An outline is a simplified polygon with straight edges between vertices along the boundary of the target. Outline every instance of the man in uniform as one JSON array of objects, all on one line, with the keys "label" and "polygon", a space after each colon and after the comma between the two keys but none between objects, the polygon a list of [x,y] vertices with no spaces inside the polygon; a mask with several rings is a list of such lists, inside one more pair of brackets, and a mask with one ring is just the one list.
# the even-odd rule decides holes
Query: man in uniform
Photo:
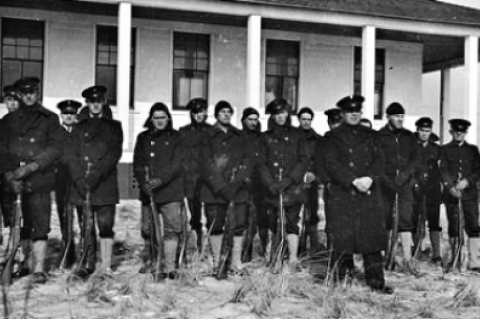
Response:
[{"label": "man in uniform", "polygon": [[[80,112],[78,124],[74,126],[72,133],[72,140],[69,150],[68,166],[74,186],[71,190],[70,202],[77,206],[82,205],[87,193],[91,193],[92,218],[97,221],[100,239],[101,266],[100,270],[111,274],[111,264],[113,241],[114,234],[113,229],[115,217],[115,207],[119,200],[117,174],[117,166],[122,154],[123,133],[121,123],[112,119],[110,110],[106,102],[106,88],[102,86],[93,86],[83,90],[82,95],[86,100],[87,107]],[[83,222],[83,236],[90,236],[89,247],[83,247],[83,250],[87,249],[88,253],[87,257],[79,267],[76,276],[85,279],[95,271],[95,226],[90,229],[85,229],[88,222],[84,215]]]},{"label": "man in uniform", "polygon": [[[480,243],[480,233],[477,183],[480,176],[480,157],[478,147],[465,141],[465,137],[471,122],[463,119],[453,119],[449,121],[451,128],[450,133],[453,138],[451,142],[441,147],[440,152],[440,167],[445,195],[444,199],[446,206],[449,225],[448,230],[450,242],[452,246],[452,255],[455,254],[454,250],[455,246],[459,244],[459,233],[464,230],[459,228],[459,199],[462,203],[465,225],[465,230],[468,236],[468,240],[469,260],[468,269],[476,272],[480,272],[480,261],[479,257]],[[460,258],[461,256],[453,256],[452,260],[457,257]]]},{"label": "man in uniform", "polygon": [[[135,145],[133,165],[135,177],[141,187],[141,200],[143,205],[152,198],[159,213],[163,219],[163,230],[157,229],[156,225],[152,222],[153,218],[147,219],[142,219],[142,232],[150,238],[152,230],[163,235],[163,247],[156,247],[155,251],[163,250],[164,259],[164,270],[157,276],[157,280],[168,277],[173,280],[176,276],[175,262],[182,226],[182,214],[184,194],[184,185],[182,173],[183,169],[182,158],[182,150],[180,133],[173,129],[172,117],[166,105],[162,103],[155,103],[150,110],[149,116],[144,125],[147,130],[139,134]],[[148,204],[149,215],[153,212]],[[155,272],[155,268],[152,264],[150,269]]]},{"label": "man in uniform", "polygon": [[3,96],[3,102],[4,102],[8,112],[9,113],[16,111],[17,111],[20,106],[20,99],[21,101],[20,93],[16,87],[12,85],[8,85],[3,88],[4,95]]},{"label": "man in uniform", "polygon": [[[413,233],[415,227],[413,213],[414,198],[413,191],[414,180],[413,175],[418,168],[419,160],[417,144],[413,133],[403,128],[405,110],[401,104],[394,102],[389,105],[386,110],[388,122],[378,133],[382,149],[385,156],[385,163],[383,187],[383,191],[386,207],[386,222],[387,230],[391,231],[393,227],[393,210],[396,205],[397,209],[398,218],[398,232],[402,243],[403,261],[403,270],[412,273],[416,273],[415,266],[412,259]],[[398,203],[395,203],[396,194],[398,194]],[[390,240],[397,240],[397,238],[390,238]]]},{"label": "man in uniform", "polygon": [[[2,120],[0,153],[9,158],[8,166],[2,168],[6,170],[5,181],[11,188],[15,194],[22,193],[23,228],[21,232],[22,244],[26,262],[22,267],[21,274],[33,273],[33,283],[44,283],[47,279],[45,263],[48,235],[50,228],[51,202],[50,193],[53,189],[55,180],[53,163],[60,157],[63,139],[58,116],[40,105],[39,78],[29,77],[17,81],[15,85],[21,96],[21,105],[18,111],[7,114]],[[30,251],[33,244],[33,257]]]},{"label": "man in uniform", "polygon": [[304,209],[307,214],[304,213],[304,219],[308,214],[309,224],[305,226],[304,230],[306,234],[305,239],[309,238],[310,242],[310,251],[314,252],[320,249],[318,234],[318,226],[319,220],[318,215],[319,183],[317,177],[314,173],[314,154],[317,144],[320,143],[321,136],[312,129],[312,122],[314,117],[314,113],[309,107],[303,107],[298,113],[298,117],[300,125],[300,131],[304,133],[305,145],[308,159],[307,170],[304,177],[304,185],[306,189],[306,199]]},{"label": "man in uniform", "polygon": [[266,250],[268,242],[268,236],[269,220],[265,203],[265,188],[260,175],[259,166],[259,162],[262,157],[261,136],[261,130],[258,111],[253,108],[249,107],[244,109],[241,120],[243,128],[242,133],[245,143],[252,155],[252,181],[249,190],[250,194],[250,198],[253,202],[254,210],[250,206],[249,213],[249,220],[248,227],[253,228],[248,230],[252,236],[246,238],[244,248],[242,262],[248,262],[251,260],[253,251],[253,236],[255,233],[255,226],[258,226],[259,234],[263,256],[266,256]]},{"label": "man in uniform", "polygon": [[[229,228],[230,233],[233,234],[233,247],[231,247],[231,258],[230,271],[239,274],[243,273],[241,257],[242,256],[243,234],[247,223],[249,194],[247,184],[251,176],[251,166],[248,162],[249,151],[240,131],[230,124],[234,108],[226,101],[219,101],[215,107],[215,115],[217,122],[207,134],[208,138],[202,140],[200,148],[200,169],[204,182],[201,188],[201,199],[205,204],[205,208],[207,220],[207,228],[211,230],[209,239],[214,263],[214,275],[221,261],[220,257],[224,226]],[[227,209],[234,204],[234,212],[230,217],[230,225],[225,225]]]},{"label": "man in uniform", "polygon": [[433,125],[433,120],[428,117],[423,117],[415,122],[417,130],[415,134],[419,151],[419,155],[423,163],[422,170],[415,173],[416,183],[414,186],[415,198],[415,218],[416,230],[415,242],[416,252],[420,247],[422,238],[420,238],[421,229],[426,226],[418,223],[428,221],[432,249],[432,263],[437,264],[441,264],[442,260],[441,253],[441,238],[440,215],[441,193],[441,177],[439,167],[439,156],[440,146],[437,144],[438,138],[432,131]]},{"label": "man in uniform", "polygon": [[[55,193],[57,206],[57,210],[59,218],[63,244],[65,250],[70,245],[69,251],[65,257],[65,267],[70,268],[75,261],[75,250],[72,229],[73,223],[70,221],[74,218],[72,214],[73,210],[68,201],[68,194],[72,186],[72,183],[67,163],[67,148],[71,141],[71,134],[73,127],[77,122],[77,114],[82,105],[81,103],[74,100],[64,100],[57,104],[60,111],[61,124],[64,130],[64,143],[63,152],[57,164],[57,170],[55,186]],[[81,216],[81,207],[78,205],[77,210]],[[68,243],[69,231],[70,233],[70,243]],[[67,217],[67,213],[72,215]]]},{"label": "man in uniform", "polygon": [[337,127],[343,122],[343,118],[341,114],[341,110],[337,108],[333,108],[325,111],[324,113],[327,117],[327,123],[329,127],[330,130],[332,130]]},{"label": "man in uniform", "polygon": [[[297,128],[292,127],[290,115],[291,107],[285,99],[275,99],[267,105],[266,111],[271,113],[268,124],[269,130],[262,135],[262,144],[264,157],[261,162],[261,169],[262,177],[269,191],[266,200],[271,213],[270,228],[272,235],[271,263],[281,262],[283,258],[283,251],[277,252],[283,240],[287,242],[289,255],[288,261],[290,270],[296,271],[298,264],[299,230],[298,223],[300,219],[300,209],[305,200],[303,185],[303,179],[307,169],[308,157],[304,140],[304,134]],[[285,214],[284,226],[280,224],[280,204],[283,206]],[[286,240],[280,235],[283,234],[282,227],[286,230]],[[280,203],[280,198],[284,200]]]},{"label": "man in uniform", "polygon": [[342,111],[344,124],[329,133],[329,137],[324,147],[326,167],[318,169],[326,169],[330,177],[329,196],[329,209],[330,213],[327,217],[329,245],[333,250],[334,263],[338,263],[338,269],[342,277],[349,270],[353,270],[353,254],[358,253],[363,255],[366,282],[373,290],[389,294],[393,292],[391,288],[385,285],[382,250],[387,248],[387,240],[384,225],[384,215],[380,190],[381,177],[383,173],[384,158],[377,139],[373,131],[360,125],[362,104],[365,99],[357,94],[340,99],[337,105]]},{"label": "man in uniform", "polygon": [[202,215],[202,210],[200,198],[200,186],[202,182],[200,178],[200,173],[198,169],[199,146],[202,140],[206,138],[206,132],[210,130],[212,126],[206,122],[208,105],[207,101],[203,98],[194,98],[188,103],[186,107],[190,112],[190,117],[191,123],[178,129],[182,135],[183,141],[182,143],[185,151],[184,160],[184,185],[185,193],[191,213],[191,218],[190,222],[191,228],[195,231],[197,240],[197,248],[198,252],[202,252],[202,238],[203,238],[201,221]]}]

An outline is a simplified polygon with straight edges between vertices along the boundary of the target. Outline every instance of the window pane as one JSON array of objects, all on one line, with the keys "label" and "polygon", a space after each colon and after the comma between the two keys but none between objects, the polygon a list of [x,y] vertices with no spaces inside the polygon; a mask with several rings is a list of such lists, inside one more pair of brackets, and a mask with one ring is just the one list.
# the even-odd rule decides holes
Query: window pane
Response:
[{"label": "window pane", "polygon": [[21,63],[18,61],[13,61],[7,60],[9,61],[4,61],[2,64],[2,82],[3,86],[9,85],[12,84],[21,77]]},{"label": "window pane", "polygon": [[97,67],[97,79],[96,84],[105,86],[107,89],[107,98],[109,103],[114,105],[115,103],[116,105],[116,68],[112,67],[108,67],[107,66],[103,67]]},{"label": "window pane", "polygon": [[177,73],[175,73],[174,76],[174,105],[178,108],[184,108],[190,99],[190,79],[185,76],[185,75]]},{"label": "window pane", "polygon": [[20,59],[25,60],[29,58],[29,52],[28,47],[20,46],[18,48],[17,46],[16,57],[18,59]]},{"label": "window pane", "polygon": [[16,44],[22,46],[28,46],[29,44],[29,39],[25,38],[19,38],[18,37],[17,42]]},{"label": "window pane", "polygon": [[209,60],[203,59],[199,59],[198,61],[197,59],[197,64],[195,69],[197,70],[201,70],[208,71],[209,66],[208,61]]},{"label": "window pane", "polygon": [[266,105],[275,99],[278,98],[282,97],[282,91],[283,91],[281,79],[280,77],[271,76],[267,76],[266,79],[265,101]]},{"label": "window pane", "polygon": [[201,77],[196,77],[191,80],[191,83],[190,98],[197,97],[203,97],[204,87],[205,82],[203,78]]},{"label": "window pane", "polygon": [[30,59],[33,60],[41,61],[43,58],[42,48],[31,47],[30,50]]},{"label": "window pane", "polygon": [[297,100],[297,82],[299,81],[295,78],[284,78],[284,87],[283,98],[285,98],[293,107],[293,112],[296,112]]},{"label": "window pane", "polygon": [[24,62],[23,65],[23,72],[22,77],[31,76],[37,77],[40,79],[42,79],[42,63],[32,62]]},{"label": "window pane", "polygon": [[3,46],[3,58],[15,58],[16,54],[16,51],[14,46]]},{"label": "window pane", "polygon": [[16,43],[16,42],[15,38],[5,37],[2,42],[4,44],[11,45],[15,45]]},{"label": "window pane", "polygon": [[100,64],[107,65],[109,60],[109,53],[105,52],[98,52],[98,62],[96,63]]},{"label": "window pane", "polygon": [[174,61],[174,69],[185,69],[186,67],[186,63],[185,58],[175,58]]}]

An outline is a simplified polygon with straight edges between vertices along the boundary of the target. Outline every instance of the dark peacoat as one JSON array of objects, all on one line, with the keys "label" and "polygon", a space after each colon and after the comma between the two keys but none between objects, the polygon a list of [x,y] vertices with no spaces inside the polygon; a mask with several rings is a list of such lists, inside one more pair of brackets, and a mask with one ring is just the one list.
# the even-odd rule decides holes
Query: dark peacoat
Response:
[{"label": "dark peacoat", "polygon": [[[330,182],[328,186],[329,196],[329,207],[326,218],[327,225],[326,229],[333,249],[341,252],[362,254],[381,251],[387,249],[387,241],[385,225],[384,209],[380,189],[384,166],[384,157],[374,131],[359,125],[353,126],[343,124],[330,132],[324,147],[326,171],[330,177]],[[355,179],[366,176],[372,178],[373,183],[369,193],[361,193],[351,184]]]},{"label": "dark peacoat", "polygon": [[0,153],[3,172],[13,170],[19,167],[20,162],[28,163],[33,161],[39,164],[39,170],[25,179],[25,191],[30,192],[49,192],[54,189],[55,181],[55,162],[61,155],[63,144],[63,131],[60,125],[58,116],[45,108],[39,104],[32,106],[21,106],[19,110],[15,112],[9,113],[1,120]]},{"label": "dark peacoat", "polygon": [[[85,115],[83,118],[79,117],[79,123],[73,128],[71,144],[69,147],[68,164],[72,180],[74,183],[80,178],[86,176],[87,167],[87,163],[91,163],[90,171],[96,170],[100,173],[100,181],[96,187],[91,191],[91,197],[92,205],[112,205],[118,203],[119,199],[117,168],[118,163],[122,155],[123,139],[123,132],[121,123],[108,117],[96,118],[91,118]],[[75,205],[82,205],[83,199],[76,186],[74,186],[70,195],[70,202]]]},{"label": "dark peacoat", "polygon": [[[304,135],[299,129],[288,125],[282,126],[272,125],[270,129],[262,134],[262,138],[263,158],[261,162],[260,170],[264,182],[267,187],[273,183],[279,180],[279,168],[283,167],[283,178],[290,177],[294,183],[284,190],[284,204],[287,206],[303,203],[306,199],[303,184],[303,180],[308,164],[308,154],[306,148]],[[266,198],[268,204],[279,205],[278,195],[273,194],[268,190]]]},{"label": "dark peacoat", "polygon": [[[146,166],[151,172],[151,177],[159,177],[162,181],[162,185],[153,190],[153,196],[156,203],[162,204],[175,201],[183,201],[184,195],[182,152],[182,139],[180,133],[172,128],[169,128],[163,131],[147,130],[138,135],[134,149],[133,164],[134,175],[139,184],[142,185],[146,183]],[[140,200],[144,203],[148,203],[147,195],[140,191]]]},{"label": "dark peacoat", "polygon": [[249,150],[241,133],[237,128],[230,126],[226,133],[219,128],[218,123],[208,131],[206,139],[202,139],[200,146],[199,166],[201,174],[202,181],[200,193],[200,200],[207,204],[228,204],[226,200],[221,196],[220,192],[231,183],[236,181],[240,186],[234,201],[238,204],[247,203],[250,199],[248,189],[249,184],[248,181],[251,181],[252,167]]},{"label": "dark peacoat", "polygon": [[261,177],[260,170],[260,162],[262,158],[264,158],[263,152],[263,148],[261,146],[261,132],[256,130],[249,130],[244,128],[242,132],[245,144],[251,157],[251,162],[253,166],[252,171],[251,184],[249,189],[256,203],[263,203],[265,195],[266,189]]},{"label": "dark peacoat", "polygon": [[198,165],[200,144],[202,140],[208,138],[206,133],[212,129],[212,125],[205,123],[200,124],[189,124],[180,128],[179,130],[182,137],[182,144],[184,151],[184,156],[183,160],[184,168],[184,174],[183,172],[185,194],[188,199],[193,199],[198,189],[197,183],[199,179],[200,174]]},{"label": "dark peacoat", "polygon": [[422,163],[420,169],[415,174],[415,178],[418,184],[419,190],[422,194],[428,196],[430,202],[435,202],[439,204],[441,203],[441,183],[442,183],[439,165],[440,147],[435,141],[431,140],[424,144],[420,141],[417,141],[418,153]]},{"label": "dark peacoat", "polygon": [[440,169],[445,192],[447,194],[450,189],[455,186],[460,176],[467,179],[470,185],[463,191],[462,200],[475,200],[478,198],[477,183],[480,177],[480,157],[478,147],[469,143],[465,142],[460,145],[452,141],[452,142],[442,146],[440,150]]}]

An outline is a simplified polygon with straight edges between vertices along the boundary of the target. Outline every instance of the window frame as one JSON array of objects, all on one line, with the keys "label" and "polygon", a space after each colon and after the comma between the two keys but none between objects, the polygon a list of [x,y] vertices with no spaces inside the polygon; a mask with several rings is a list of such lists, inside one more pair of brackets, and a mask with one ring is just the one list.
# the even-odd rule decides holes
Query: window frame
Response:
[{"label": "window frame", "polygon": [[[43,88],[43,82],[45,63],[45,38],[45,21],[41,20],[22,19],[6,17],[1,17],[1,27],[0,64],[1,71],[0,78],[0,89],[7,85],[11,85],[18,79],[29,76],[34,76],[40,78],[40,87]],[[5,65],[8,61],[20,63],[20,75],[17,77],[10,83],[5,80]],[[6,30],[14,30],[18,32],[15,36],[15,43],[11,45],[5,43],[5,34]],[[29,29],[26,33],[29,34],[39,35],[41,38],[41,45],[32,45],[32,42],[39,41],[39,38],[23,38],[21,33],[25,31],[27,24],[30,24]],[[39,68],[39,72],[34,74],[25,72],[25,63],[40,64]],[[15,47],[15,58],[9,57],[4,57],[5,53],[6,47]],[[40,59],[31,59],[32,48],[40,48],[41,55]],[[19,47],[28,51],[28,58],[21,58],[17,57]],[[15,23],[23,24],[22,27],[17,26],[11,27],[13,26],[5,27],[8,21]],[[18,44],[19,39],[28,40],[28,44]],[[44,91],[40,88],[40,100],[42,97]],[[36,30],[33,32],[30,30]]]},{"label": "window frame", "polygon": [[[112,91],[109,86],[99,80],[99,68],[111,69],[113,72],[115,93],[117,89],[117,70],[118,66],[117,62],[118,52],[118,25],[102,25],[98,24],[96,27],[95,60],[95,85],[103,85],[107,87],[107,102],[109,106],[115,107],[117,103],[116,94],[109,98],[109,94],[108,91]],[[129,105],[130,109],[134,109],[135,91],[136,42],[136,28],[132,27],[131,34],[130,65],[130,98]],[[100,50],[100,41],[102,41],[100,34],[102,29],[107,30],[111,34],[102,34],[102,38],[106,35],[110,39],[106,42],[110,43],[104,45],[108,46],[108,50]],[[109,52],[108,59],[108,63],[100,63],[99,61],[101,54]],[[113,59],[111,55],[115,53],[115,57]]]},{"label": "window frame", "polygon": [[[172,38],[172,109],[178,111],[187,111],[186,106],[191,99],[199,97],[206,99],[208,102],[210,83],[211,61],[211,35],[204,33],[196,33],[180,31],[174,31]],[[188,79],[189,83],[188,97],[186,100],[185,105],[181,105],[177,99],[179,87],[178,88],[177,83],[182,77]],[[202,89],[202,96],[192,94],[192,80],[198,78],[202,78],[204,82]],[[182,48],[182,44],[187,42],[188,38],[195,38],[195,46],[186,46],[185,55],[176,55],[176,51]],[[185,65],[190,64],[190,68],[184,67],[183,69],[175,66],[180,63],[177,59],[185,59]],[[198,53],[204,48],[206,54],[206,58],[198,57]],[[206,68],[198,68],[199,61],[206,65]],[[180,39],[176,37],[184,36],[186,38]],[[195,51],[190,51],[187,49],[192,49]],[[199,42],[204,42],[199,45]]]}]

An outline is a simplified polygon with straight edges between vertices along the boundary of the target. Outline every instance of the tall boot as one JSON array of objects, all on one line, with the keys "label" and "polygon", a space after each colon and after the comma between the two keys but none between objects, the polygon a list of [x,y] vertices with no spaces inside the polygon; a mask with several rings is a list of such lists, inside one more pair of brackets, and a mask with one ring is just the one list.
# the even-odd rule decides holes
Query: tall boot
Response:
[{"label": "tall boot", "polygon": [[310,230],[310,251],[313,252],[319,252],[321,249],[318,233],[318,226],[316,223],[315,225],[311,225]]},{"label": "tall boot", "polygon": [[176,275],[175,269],[175,265],[177,250],[178,248],[179,238],[178,234],[169,234],[164,236],[164,261],[165,271],[170,279],[175,279]]},{"label": "tall boot", "polygon": [[33,271],[34,265],[34,260],[32,252],[32,247],[33,243],[31,239],[22,239],[21,242],[21,247],[24,258],[24,259],[21,265],[18,276],[20,277],[25,276],[29,274]]},{"label": "tall boot", "polygon": [[262,248],[262,253],[264,257],[267,257],[267,248],[268,244],[269,232],[268,228],[259,228],[259,236]]},{"label": "tall boot", "polygon": [[202,252],[203,246],[203,231],[201,227],[200,228],[195,230],[196,236],[196,242],[197,250],[198,252]]},{"label": "tall boot", "polygon": [[432,263],[436,264],[442,262],[441,245],[441,232],[439,231],[431,231],[430,234],[430,238],[432,249]]},{"label": "tall boot", "polygon": [[231,258],[231,262],[230,269],[234,272],[241,272],[243,267],[242,266],[242,262],[241,258],[242,256],[243,236],[234,236],[233,239],[233,244]]},{"label": "tall boot", "polygon": [[469,258],[469,260],[468,269],[472,271],[479,272],[480,272],[480,238],[474,238],[470,237],[468,240]]},{"label": "tall boot", "polygon": [[47,249],[47,240],[38,240],[33,242],[34,267],[33,270],[34,277],[33,278],[33,283],[38,284],[42,284],[46,282],[47,278],[45,268],[45,261]]},{"label": "tall boot", "polygon": [[289,263],[290,271],[292,272],[296,272],[298,264],[298,254],[299,240],[299,236],[296,234],[288,234],[287,237],[287,241],[289,256]]},{"label": "tall boot", "polygon": [[211,235],[209,239],[213,260],[214,269],[214,273],[215,273],[219,266],[220,258],[222,243],[223,235],[221,234],[219,235]]},{"label": "tall boot", "polygon": [[403,268],[404,272],[409,272],[407,273],[415,274],[417,273],[412,255],[412,250],[413,242],[412,233],[407,231],[405,232],[401,232],[399,233],[402,245],[403,259]]},{"label": "tall boot", "polygon": [[101,264],[100,269],[103,271],[111,273],[112,272],[111,267],[112,254],[113,244],[114,241],[113,238],[100,238],[100,246]]}]

